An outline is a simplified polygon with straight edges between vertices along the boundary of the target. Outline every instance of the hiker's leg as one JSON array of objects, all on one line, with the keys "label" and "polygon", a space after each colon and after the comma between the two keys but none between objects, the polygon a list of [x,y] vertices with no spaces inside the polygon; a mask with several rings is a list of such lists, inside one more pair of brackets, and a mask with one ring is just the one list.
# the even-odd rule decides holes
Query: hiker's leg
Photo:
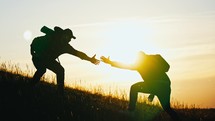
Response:
[{"label": "hiker's leg", "polygon": [[32,86],[33,86],[40,81],[40,79],[46,71],[46,69],[44,68],[42,69],[37,69],[37,70],[34,75],[32,81],[30,82]]},{"label": "hiker's leg", "polygon": [[170,91],[166,90],[168,91],[166,93],[158,94],[157,96],[163,109],[170,115],[172,119],[177,120],[179,120],[179,118],[177,114],[170,106]]},{"label": "hiker's leg", "polygon": [[58,92],[63,95],[64,93],[64,68],[56,61],[54,60],[52,61],[47,64],[47,68],[54,72],[55,73],[56,73],[57,78]]},{"label": "hiker's leg", "polygon": [[135,110],[137,100],[138,92],[149,93],[150,91],[146,84],[143,82],[139,82],[134,84],[133,84],[130,89],[130,97],[128,110],[132,111]]},{"label": "hiker's leg", "polygon": [[32,81],[29,83],[33,86],[40,81],[40,79],[46,71],[46,69],[42,61],[41,61],[37,59],[33,58],[32,60],[34,65],[35,66],[37,70],[34,75]]}]

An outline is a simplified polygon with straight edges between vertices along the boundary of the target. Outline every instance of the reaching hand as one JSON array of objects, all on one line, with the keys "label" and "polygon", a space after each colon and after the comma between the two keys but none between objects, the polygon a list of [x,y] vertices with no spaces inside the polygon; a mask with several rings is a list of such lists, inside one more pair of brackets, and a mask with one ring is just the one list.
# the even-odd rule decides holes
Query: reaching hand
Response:
[{"label": "reaching hand", "polygon": [[93,57],[92,56],[90,62],[91,62],[96,65],[97,65],[101,62],[99,60],[94,57],[96,57],[96,53]]},{"label": "reaching hand", "polygon": [[102,62],[109,64],[111,63],[110,57],[107,58],[103,56],[100,57],[100,58]]}]

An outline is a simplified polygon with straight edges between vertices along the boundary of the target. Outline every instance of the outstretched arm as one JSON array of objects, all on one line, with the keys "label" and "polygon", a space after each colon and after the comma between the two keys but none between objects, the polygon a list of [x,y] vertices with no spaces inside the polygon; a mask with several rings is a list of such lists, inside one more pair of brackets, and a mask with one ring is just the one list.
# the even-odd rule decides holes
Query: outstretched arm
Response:
[{"label": "outstretched arm", "polygon": [[136,66],[134,65],[128,64],[124,64],[119,62],[113,61],[111,61],[109,57],[107,58],[103,56],[100,57],[101,61],[102,61],[107,64],[109,64],[114,67],[124,69],[133,70],[137,70]]},{"label": "outstretched arm", "polygon": [[94,57],[96,57],[96,53],[93,57],[90,57],[83,52],[77,50],[72,47],[73,46],[68,45],[66,51],[67,49],[67,53],[71,54],[80,58],[80,59],[89,61],[94,64],[96,65],[99,64],[100,61]]}]

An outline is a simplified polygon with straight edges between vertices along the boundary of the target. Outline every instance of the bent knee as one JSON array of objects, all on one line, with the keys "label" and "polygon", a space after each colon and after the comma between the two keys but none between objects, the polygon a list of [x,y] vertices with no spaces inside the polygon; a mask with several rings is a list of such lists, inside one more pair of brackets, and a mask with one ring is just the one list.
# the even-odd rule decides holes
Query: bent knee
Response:
[{"label": "bent knee", "polygon": [[133,84],[130,88],[131,91],[137,91],[139,86],[137,84]]}]

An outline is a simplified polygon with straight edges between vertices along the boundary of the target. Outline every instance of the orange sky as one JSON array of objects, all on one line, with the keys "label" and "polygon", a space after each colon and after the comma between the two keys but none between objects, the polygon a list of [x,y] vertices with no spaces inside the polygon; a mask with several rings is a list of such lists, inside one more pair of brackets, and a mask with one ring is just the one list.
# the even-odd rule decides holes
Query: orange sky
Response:
[{"label": "orange sky", "polygon": [[[197,1],[193,0],[187,1],[186,0],[176,1],[167,0],[163,1],[156,1],[136,0],[132,1],[120,0],[116,1],[112,0],[106,1],[101,1],[97,0],[91,1],[73,1],[75,0],[54,2],[50,0],[45,1],[39,0],[31,2],[26,0],[20,1],[8,1],[0,2],[1,12],[1,20],[0,24],[2,28],[0,31],[1,34],[0,39],[0,61],[10,61],[24,65],[28,64],[34,70],[29,51],[30,44],[33,37],[41,35],[40,28],[44,25],[48,26],[52,28],[57,25],[63,28],[71,28],[77,38],[70,43],[73,47],[84,52],[90,56],[97,54],[98,59],[102,55],[107,56],[111,56],[112,59],[124,62],[131,63],[136,57],[137,52],[140,50],[150,54],[159,53],[165,57],[172,67],[168,73],[172,82],[172,97],[182,102],[199,105],[202,107],[215,107],[214,101],[215,97],[214,93],[215,89],[215,62],[215,28],[215,3],[213,0]],[[66,82],[69,83],[81,80],[88,81],[92,84],[97,83],[99,86],[103,84],[108,85],[114,84],[118,88],[131,85],[131,84],[141,80],[138,74],[134,72],[117,69],[112,68],[102,63],[97,66],[69,55],[64,55],[59,57],[66,71]]]}]

